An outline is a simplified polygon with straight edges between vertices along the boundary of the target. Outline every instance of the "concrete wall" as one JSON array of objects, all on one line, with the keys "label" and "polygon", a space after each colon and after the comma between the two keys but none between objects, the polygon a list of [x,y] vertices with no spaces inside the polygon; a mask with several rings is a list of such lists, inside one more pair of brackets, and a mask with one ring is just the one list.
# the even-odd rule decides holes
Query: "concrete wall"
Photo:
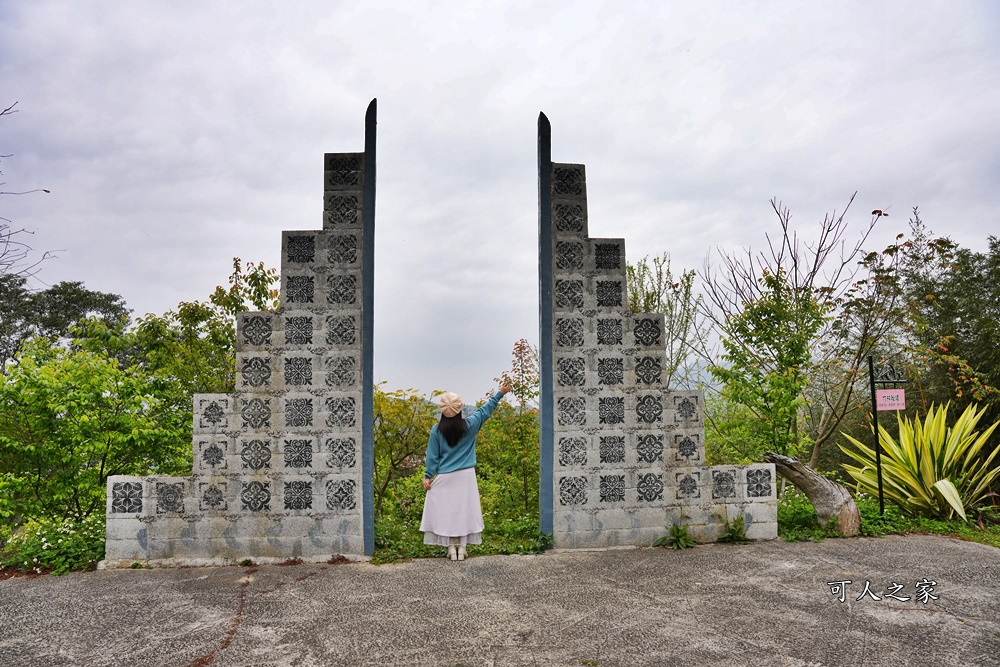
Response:
[{"label": "concrete wall", "polygon": [[370,421],[371,369],[370,294],[364,294],[366,271],[370,272],[373,221],[374,183],[373,172],[373,152],[327,154],[324,158],[323,229],[282,232],[280,313],[250,312],[237,316],[236,393],[195,395],[192,476],[111,477],[107,489],[107,541],[105,566],[128,565],[139,559],[163,565],[237,562],[248,557],[261,563],[288,559],[325,560],[336,554],[360,556],[371,553],[371,520],[364,515],[370,499],[371,465],[364,448],[371,435],[362,426]]},{"label": "concrete wall", "polygon": [[543,483],[542,530],[551,529],[556,547],[601,547],[652,544],[673,523],[685,524],[696,539],[709,542],[723,534],[726,520],[742,515],[751,521],[747,534],[752,540],[777,537],[774,465],[705,467],[704,398],[697,392],[667,390],[664,379],[665,349],[663,314],[631,314],[627,304],[625,239],[589,237],[585,167],[578,164],[551,163],[548,145],[548,123],[540,121],[540,215],[541,317],[543,472],[552,471],[547,493]]}]

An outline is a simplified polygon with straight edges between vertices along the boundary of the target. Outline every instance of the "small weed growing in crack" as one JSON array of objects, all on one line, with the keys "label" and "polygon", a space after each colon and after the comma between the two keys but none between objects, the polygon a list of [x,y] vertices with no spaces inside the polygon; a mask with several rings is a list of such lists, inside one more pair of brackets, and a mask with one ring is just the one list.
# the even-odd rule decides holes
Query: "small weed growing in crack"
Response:
[{"label": "small weed growing in crack", "polygon": [[681,550],[696,546],[695,540],[688,534],[688,526],[675,523],[670,526],[668,535],[662,537],[653,543],[653,547],[669,546],[676,550]]},{"label": "small weed growing in crack", "polygon": [[726,542],[734,544],[745,544],[749,542],[746,533],[749,526],[746,520],[746,515],[739,515],[731,521],[725,513],[722,517],[724,521],[724,534],[718,538],[718,542]]}]

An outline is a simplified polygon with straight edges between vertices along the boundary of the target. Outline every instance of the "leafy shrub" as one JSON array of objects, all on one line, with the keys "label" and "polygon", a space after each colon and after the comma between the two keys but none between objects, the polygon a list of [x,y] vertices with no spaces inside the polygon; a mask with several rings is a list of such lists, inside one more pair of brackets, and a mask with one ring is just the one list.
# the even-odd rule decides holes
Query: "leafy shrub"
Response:
[{"label": "leafy shrub", "polygon": [[813,505],[803,493],[794,487],[790,487],[779,497],[777,510],[778,534],[787,541],[791,542],[811,540],[817,542],[827,537],[837,537],[836,522],[831,520],[825,527],[820,525]]},{"label": "leafy shrub", "polygon": [[667,535],[657,540],[653,544],[654,547],[669,546],[675,550],[682,550],[696,545],[695,541],[688,533],[688,527],[674,522],[671,526]]},{"label": "leafy shrub", "polygon": [[539,443],[539,414],[537,409],[512,405],[505,401],[500,403],[493,415],[483,426],[477,438],[477,470],[482,478],[498,481],[497,491],[507,499],[501,503],[512,512],[520,514],[531,511],[538,507],[540,450]]},{"label": "leafy shrub", "polygon": [[884,514],[880,513],[880,509],[877,495],[873,496],[866,493],[859,493],[854,497],[861,517],[860,531],[863,536],[878,537],[890,534],[904,534],[910,526],[910,523],[899,508],[892,504],[886,505]]},{"label": "leafy shrub", "polygon": [[105,518],[100,514],[94,514],[78,522],[69,519],[61,521],[47,519],[30,521],[14,531],[7,529],[2,537],[3,543],[0,549],[0,567],[10,567],[19,571],[41,573],[50,571],[54,574],[63,574],[72,570],[82,570],[93,569],[104,556]]},{"label": "leafy shrub", "polygon": [[[948,407],[931,405],[923,422],[898,415],[899,437],[898,443],[884,427],[879,426],[881,443],[884,451],[882,459],[884,497],[890,499],[908,514],[945,519],[957,514],[966,520],[968,512],[987,505],[987,500],[992,494],[989,486],[1000,476],[1000,466],[990,469],[990,464],[1000,451],[1000,444],[987,456],[980,456],[980,452],[1000,422],[995,423],[981,433],[974,430],[983,413],[973,405],[968,406],[952,427],[946,427]],[[877,495],[878,487],[874,450],[852,437],[844,434],[857,450],[840,448],[862,466],[844,465],[845,469],[861,490]]]}]

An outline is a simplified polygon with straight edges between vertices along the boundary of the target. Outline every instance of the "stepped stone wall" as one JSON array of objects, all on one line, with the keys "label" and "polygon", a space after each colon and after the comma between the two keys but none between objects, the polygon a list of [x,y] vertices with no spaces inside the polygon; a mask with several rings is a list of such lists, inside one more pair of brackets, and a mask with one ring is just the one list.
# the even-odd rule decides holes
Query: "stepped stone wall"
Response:
[{"label": "stepped stone wall", "polygon": [[289,559],[324,560],[336,554],[363,556],[372,554],[371,465],[371,297],[374,224],[374,103],[368,111],[365,152],[325,154],[323,229],[282,233],[280,312],[247,312],[237,316],[236,392],[232,394],[201,394],[194,397],[193,472],[189,477],[109,477],[107,493],[107,537],[105,566],[129,565],[137,559],[162,564],[233,562],[248,558],[261,562]]},{"label": "stepped stone wall", "polygon": [[[323,229],[282,232],[280,312],[240,313],[237,319],[236,392],[194,396],[193,470],[190,476],[111,477],[108,481],[106,567],[127,566],[136,561],[170,565],[327,559],[337,554],[361,556],[373,554],[372,340],[375,180],[375,100],[366,114],[365,152],[325,154]],[[628,308],[624,239],[589,237],[585,166],[551,162],[550,127],[543,114],[539,120],[539,214],[541,417],[540,523],[558,548],[649,546],[673,523],[685,524],[694,538],[708,542],[722,535],[727,518],[746,517],[751,540],[777,537],[774,465],[705,466],[704,399],[698,392],[669,390],[664,384],[665,336],[663,315],[631,313]]]},{"label": "stepped stone wall", "polygon": [[742,515],[750,519],[747,537],[766,540],[777,536],[774,464],[705,467],[704,428],[704,397],[697,391],[669,391],[664,384],[665,343],[663,314],[631,314],[627,303],[625,239],[589,237],[585,166],[551,162],[549,121],[542,115],[539,128],[541,368],[542,459],[541,532],[552,532],[555,546],[569,548],[651,545],[673,523],[685,524],[696,540],[713,541],[723,533],[726,521]]}]

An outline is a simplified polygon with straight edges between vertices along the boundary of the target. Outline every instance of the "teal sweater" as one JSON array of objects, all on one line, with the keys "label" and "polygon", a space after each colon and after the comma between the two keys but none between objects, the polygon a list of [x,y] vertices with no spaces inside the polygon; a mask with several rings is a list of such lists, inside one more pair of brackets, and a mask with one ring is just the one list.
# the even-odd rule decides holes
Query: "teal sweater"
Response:
[{"label": "teal sweater", "polygon": [[475,443],[477,434],[483,424],[492,414],[503,397],[502,393],[498,391],[482,406],[471,416],[465,420],[467,431],[454,447],[448,445],[444,437],[439,433],[437,424],[431,429],[426,456],[426,466],[425,477],[429,479],[434,477],[438,474],[444,474],[463,469],[475,467],[476,463]]}]

